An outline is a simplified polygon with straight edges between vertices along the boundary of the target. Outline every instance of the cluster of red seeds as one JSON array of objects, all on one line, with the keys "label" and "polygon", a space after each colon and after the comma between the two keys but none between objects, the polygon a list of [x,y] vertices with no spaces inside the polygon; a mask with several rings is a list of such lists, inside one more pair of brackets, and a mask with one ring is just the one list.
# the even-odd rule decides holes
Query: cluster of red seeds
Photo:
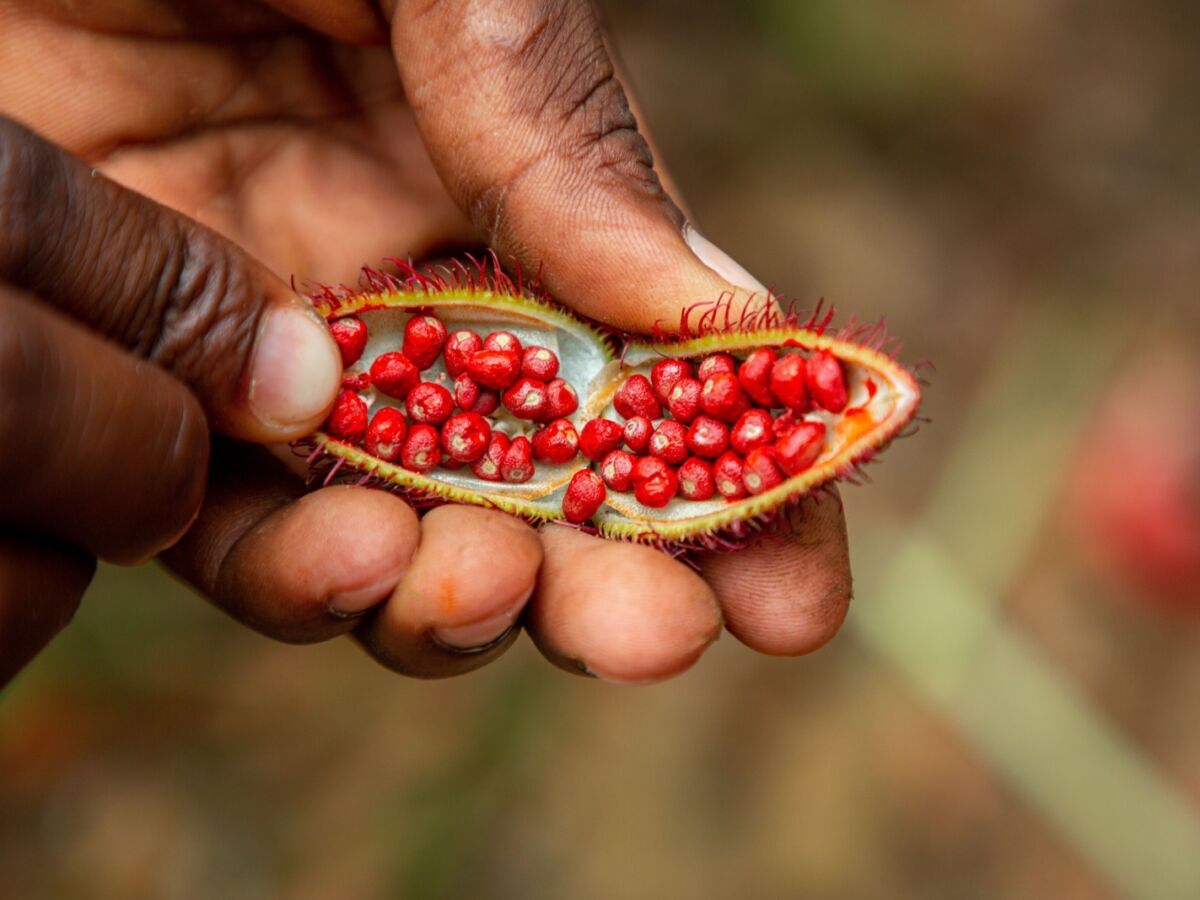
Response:
[{"label": "cluster of red seeds", "polygon": [[826,428],[824,422],[801,418],[814,407],[840,413],[847,407],[847,382],[840,362],[826,351],[816,351],[807,357],[762,348],[751,353],[740,364],[728,353],[715,353],[695,363],[677,359],[663,359],[652,367],[649,378],[635,373],[614,393],[613,406],[625,424],[602,418],[587,422],[579,438],[584,455],[599,463],[602,482],[614,491],[633,491],[639,503],[656,509],[665,506],[676,496],[699,502],[719,495],[731,501],[766,491],[811,467],[825,446]]},{"label": "cluster of red seeds", "polygon": [[[575,390],[557,375],[560,361],[554,352],[542,346],[523,346],[515,335],[501,330],[482,337],[468,329],[448,333],[444,323],[433,315],[415,315],[406,322],[401,348],[378,355],[367,372],[346,372],[343,388],[324,427],[332,437],[353,444],[361,443],[372,456],[422,474],[437,468],[456,469],[469,465],[476,477],[493,482],[524,483],[533,477],[536,461],[568,463],[578,452],[578,435],[568,417],[579,407]],[[330,327],[347,370],[360,360],[367,342],[367,325],[353,315],[333,321]],[[515,420],[540,424],[532,438],[492,427],[502,408]],[[358,394],[372,386],[380,393],[403,402],[405,410],[390,406],[380,407],[368,421],[368,405]],[[442,358],[446,372],[425,380],[421,374]]]},{"label": "cluster of red seeds", "polygon": [[[342,390],[324,428],[334,438],[362,446],[375,457],[419,473],[468,466],[483,481],[522,483],[533,477],[536,462],[566,465],[581,452],[600,468],[579,470],[570,480],[562,504],[565,519],[582,524],[598,512],[609,490],[633,493],[642,505],[660,509],[677,496],[700,502],[718,494],[731,501],[766,491],[811,467],[825,445],[824,423],[802,417],[814,407],[840,413],[847,405],[847,386],[840,362],[824,350],[804,356],[759,348],[739,363],[728,353],[715,353],[696,363],[668,358],[654,364],[649,377],[634,373],[615,392],[612,404],[624,423],[604,418],[589,420],[578,433],[568,417],[579,407],[575,389],[558,375],[559,359],[548,347],[522,346],[516,335],[501,330],[482,338],[470,329],[450,332],[435,315],[415,315],[406,322],[401,349],[380,354],[366,372],[346,371]],[[353,315],[330,323],[347,370],[360,360],[367,342],[367,325]],[[404,403],[404,410],[384,405],[368,420],[368,405],[358,394],[370,387]],[[443,358],[446,374],[424,381],[421,374]],[[536,427],[530,438],[520,433],[522,421]],[[505,415],[511,420],[506,431],[492,426]]]}]

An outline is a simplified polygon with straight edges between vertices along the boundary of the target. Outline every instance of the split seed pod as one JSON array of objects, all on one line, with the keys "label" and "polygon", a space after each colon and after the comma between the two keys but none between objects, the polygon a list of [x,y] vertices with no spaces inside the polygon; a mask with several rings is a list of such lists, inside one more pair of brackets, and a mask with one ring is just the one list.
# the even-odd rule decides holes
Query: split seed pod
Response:
[{"label": "split seed pod", "polygon": [[[311,297],[319,312],[344,333],[348,319],[365,325],[366,345],[345,374],[372,416],[389,407],[426,424],[412,428],[408,441],[434,442],[422,431],[446,428],[424,409],[407,409],[405,400],[354,377],[386,354],[403,353],[406,335],[413,344],[414,318],[446,345],[436,357],[417,361],[423,382],[446,389],[438,397],[466,401],[454,381],[465,373],[504,394],[504,402],[489,409],[456,407],[456,424],[468,413],[476,426],[470,456],[488,454],[487,479],[463,465],[405,465],[406,452],[393,462],[370,453],[354,430],[325,427],[305,442],[317,481],[346,473],[400,491],[421,506],[453,501],[501,509],[530,521],[569,521],[608,537],[679,547],[728,548],[819,486],[850,475],[887,445],[915,416],[921,395],[914,376],[884,351],[878,330],[861,335],[828,333],[828,318],[760,330],[720,332],[679,340],[622,342],[543,298],[532,297],[502,274],[459,266],[438,275],[399,264],[407,273],[402,278],[364,269],[361,290],[323,288]],[[704,372],[709,419],[693,419],[699,410],[659,397],[690,385],[689,371]],[[676,452],[652,451],[641,438],[652,410],[654,433],[678,437]],[[589,456],[565,444],[548,454],[544,445],[558,433],[581,436]],[[650,491],[650,481],[675,484],[686,456],[685,491]],[[765,479],[743,464],[754,452],[771,463]],[[638,481],[638,462],[666,470]],[[751,471],[754,490],[745,490],[731,475]],[[512,355],[501,379],[491,356]],[[809,359],[819,390],[805,390]],[[597,418],[607,420],[602,443],[596,426],[584,427]],[[785,451],[782,470],[776,463],[772,440]],[[758,422],[753,443],[746,436],[746,421]],[[584,481],[574,476],[591,468],[601,477]],[[479,415],[500,443],[490,446]],[[509,465],[508,456],[519,451],[528,461]],[[550,377],[543,406],[539,376]],[[719,457],[711,466],[690,454]],[[516,402],[533,392],[540,404]],[[687,363],[667,370],[664,359]],[[730,428],[733,449],[725,449]],[[453,436],[441,439],[456,448]]]}]

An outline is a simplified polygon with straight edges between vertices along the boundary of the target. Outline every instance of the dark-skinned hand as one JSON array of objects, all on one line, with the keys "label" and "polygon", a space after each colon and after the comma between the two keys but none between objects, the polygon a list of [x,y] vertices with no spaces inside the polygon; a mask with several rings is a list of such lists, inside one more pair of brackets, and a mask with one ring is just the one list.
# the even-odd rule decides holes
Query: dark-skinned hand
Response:
[{"label": "dark-skinned hand", "polygon": [[60,0],[0,0],[0,460],[8,482],[0,500],[0,685],[26,662],[70,619],[99,559],[129,564],[156,556],[234,617],[282,641],[319,641],[351,632],[380,663],[405,674],[437,677],[474,669],[502,653],[523,626],[556,664],[621,682],[658,681],[690,666],[725,626],[749,646],[769,654],[802,654],[828,641],[843,620],[851,589],[845,529],[837,499],[805,501],[790,530],[737,553],[702,557],[699,573],[653,549],[607,541],[554,525],[539,530],[497,511],[446,505],[419,517],[401,498],[366,488],[333,487],[311,493],[263,447],[313,431],[331,404],[340,377],[336,351],[321,325],[284,279],[351,281],[362,262],[483,242],[543,280],[554,296],[583,314],[632,332],[679,320],[679,308],[732,290],[743,300],[762,287],[689,225],[633,114],[595,11],[587,0],[415,0],[404,2],[118,0],[84,4]]}]

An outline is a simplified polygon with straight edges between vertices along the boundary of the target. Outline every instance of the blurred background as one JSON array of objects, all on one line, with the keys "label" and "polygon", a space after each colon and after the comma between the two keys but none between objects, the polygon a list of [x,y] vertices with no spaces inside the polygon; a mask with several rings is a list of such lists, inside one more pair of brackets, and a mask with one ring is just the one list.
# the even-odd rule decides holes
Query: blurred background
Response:
[{"label": "blurred background", "polygon": [[1200,5],[1066,0],[803,0],[610,0],[611,27],[665,156],[706,234],[761,278],[807,303],[823,296],[846,314],[887,318],[908,362],[933,361],[924,428],[888,451],[870,486],[845,489],[858,591],[844,633],[808,659],[760,658],[726,635],[686,676],[652,689],[617,689],[552,670],[525,642],[488,670],[446,683],[409,682],[374,667],[349,641],[308,648],[276,645],[232,623],[157,569],[103,569],[75,622],[0,701],[0,896],[18,898],[379,898],[505,897],[1022,898],[1200,898]]}]

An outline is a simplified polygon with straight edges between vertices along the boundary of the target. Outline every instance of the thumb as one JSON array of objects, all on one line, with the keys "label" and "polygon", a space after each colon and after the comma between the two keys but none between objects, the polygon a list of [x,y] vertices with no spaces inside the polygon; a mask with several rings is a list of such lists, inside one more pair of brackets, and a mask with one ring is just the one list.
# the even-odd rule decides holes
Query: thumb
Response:
[{"label": "thumb", "polygon": [[687,224],[684,214],[666,193],[607,49],[596,13],[589,0],[397,0],[392,9],[392,41],[401,78],[429,152],[447,188],[503,259],[514,258],[528,272],[540,272],[546,288],[584,314],[632,332],[678,327],[681,309],[733,292],[734,304],[763,303],[765,291],[749,274]]},{"label": "thumb", "polygon": [[213,427],[233,437],[262,442],[280,442],[312,432],[330,408],[340,380],[341,365],[337,349],[319,317],[276,276],[242,250],[201,225],[105,179],[73,157],[14,122],[0,116],[0,278],[53,305],[135,353],[160,365],[195,391]]}]

